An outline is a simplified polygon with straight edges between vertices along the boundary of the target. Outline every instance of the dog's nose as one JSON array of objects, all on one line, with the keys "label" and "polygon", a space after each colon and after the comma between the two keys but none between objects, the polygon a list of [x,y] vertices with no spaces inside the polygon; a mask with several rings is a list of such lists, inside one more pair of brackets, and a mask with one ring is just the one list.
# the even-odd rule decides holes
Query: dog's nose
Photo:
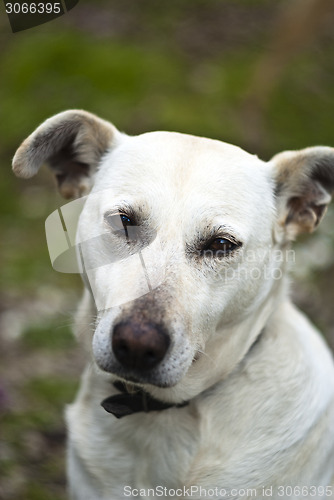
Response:
[{"label": "dog's nose", "polygon": [[114,328],[112,338],[112,348],[115,356],[120,363],[127,368],[141,370],[148,370],[158,365],[164,357],[168,349],[170,342],[169,337],[161,326],[149,323],[137,323],[128,321],[117,324]]}]

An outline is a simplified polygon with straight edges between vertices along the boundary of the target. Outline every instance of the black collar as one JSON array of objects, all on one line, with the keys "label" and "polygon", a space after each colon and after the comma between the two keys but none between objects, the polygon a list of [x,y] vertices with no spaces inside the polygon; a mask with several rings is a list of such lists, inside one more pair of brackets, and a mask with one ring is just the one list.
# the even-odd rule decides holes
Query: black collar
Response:
[{"label": "black collar", "polygon": [[121,418],[128,415],[139,412],[143,412],[160,411],[174,407],[178,408],[183,407],[189,404],[189,400],[179,404],[168,403],[160,401],[154,398],[147,392],[140,388],[134,392],[129,392],[125,383],[118,381],[113,384],[116,389],[120,391],[120,393],[109,397],[103,400],[101,404],[106,411],[113,414],[117,418]]}]

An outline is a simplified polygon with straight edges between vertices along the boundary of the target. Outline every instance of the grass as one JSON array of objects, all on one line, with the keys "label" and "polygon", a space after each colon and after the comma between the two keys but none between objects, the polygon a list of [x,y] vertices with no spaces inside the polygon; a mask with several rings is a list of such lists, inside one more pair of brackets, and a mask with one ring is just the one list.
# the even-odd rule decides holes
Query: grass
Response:
[{"label": "grass", "polygon": [[28,349],[32,350],[39,349],[46,349],[60,351],[73,348],[76,344],[73,334],[69,326],[61,326],[58,321],[54,320],[45,325],[39,323],[34,326],[32,325],[23,333],[21,341],[23,349]]}]

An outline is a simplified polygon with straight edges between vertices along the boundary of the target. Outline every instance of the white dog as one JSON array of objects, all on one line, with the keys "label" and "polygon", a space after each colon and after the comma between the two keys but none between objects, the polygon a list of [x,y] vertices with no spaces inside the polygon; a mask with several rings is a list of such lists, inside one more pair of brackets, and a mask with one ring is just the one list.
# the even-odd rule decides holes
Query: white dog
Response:
[{"label": "white dog", "polygon": [[[334,363],[328,348],[315,328],[289,301],[286,275],[290,242],[301,232],[312,232],[322,218],[334,187],[334,148],[318,147],[278,154],[268,164],[234,146],[219,141],[171,132],[153,132],[130,138],[112,125],[85,111],[70,110],[48,119],[20,146],[13,160],[14,172],[21,177],[32,177],[45,161],[51,166],[64,197],[79,197],[90,192],[79,219],[77,242],[91,242],[83,247],[86,290],[78,312],[78,336],[90,348],[92,358],[83,376],[80,391],[66,413],[69,432],[68,469],[72,500],[114,500],[142,498],[289,499],[334,498]],[[143,272],[147,281],[160,277],[147,290],[143,286]]]}]

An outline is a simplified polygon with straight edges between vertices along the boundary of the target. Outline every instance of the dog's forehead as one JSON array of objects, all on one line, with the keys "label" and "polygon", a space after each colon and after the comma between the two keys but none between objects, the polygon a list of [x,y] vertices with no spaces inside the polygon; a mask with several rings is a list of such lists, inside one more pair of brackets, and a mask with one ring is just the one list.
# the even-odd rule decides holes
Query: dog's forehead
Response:
[{"label": "dog's forehead", "polygon": [[[255,156],[248,153],[236,146],[221,141],[173,132],[152,132],[133,137],[125,137],[121,144],[106,155],[100,169],[101,175],[97,177],[96,183],[101,184],[120,182],[129,182],[129,175],[132,183],[140,187],[142,181],[145,185],[150,179],[164,183],[173,183],[173,189],[181,184],[179,180],[196,183],[202,178],[206,178],[208,184],[215,185],[217,180],[222,184],[232,181],[235,185],[235,179],[242,180],[242,175],[246,176],[248,181],[254,178],[254,173],[250,170],[257,168],[258,179],[263,175],[260,166],[264,164]],[[254,180],[255,185],[258,180]]]},{"label": "dog's forehead", "polygon": [[122,143],[105,157],[96,178],[95,191],[110,189],[110,193],[115,199],[136,200],[149,200],[151,205],[172,205],[176,203],[186,211],[194,211],[195,205],[199,212],[209,207],[225,207],[226,212],[243,212],[249,215],[250,211],[263,203],[264,198],[268,197],[268,185],[270,181],[266,164],[254,156],[233,145],[215,140],[172,132],[153,132],[134,137],[126,137]]}]

